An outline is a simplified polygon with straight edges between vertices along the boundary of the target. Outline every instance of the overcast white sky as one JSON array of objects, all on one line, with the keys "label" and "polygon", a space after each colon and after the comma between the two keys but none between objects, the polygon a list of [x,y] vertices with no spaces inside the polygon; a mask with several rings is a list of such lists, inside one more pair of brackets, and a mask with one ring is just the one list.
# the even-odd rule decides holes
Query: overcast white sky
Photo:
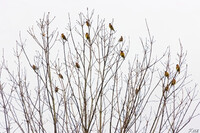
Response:
[{"label": "overcast white sky", "polygon": [[[101,18],[105,18],[107,22],[114,20],[115,29],[127,39],[130,37],[131,45],[136,46],[139,42],[139,37],[145,38],[146,36],[145,18],[147,19],[151,32],[154,36],[156,41],[156,47],[164,51],[167,46],[170,45],[172,52],[179,52],[179,40],[180,38],[184,48],[188,52],[187,61],[189,67],[189,71],[192,75],[193,81],[200,85],[200,59],[199,61],[200,53],[200,0],[0,0],[0,56],[2,56],[2,47],[8,55],[13,53],[12,49],[15,45],[16,40],[19,40],[19,32],[20,30],[24,39],[28,36],[26,31],[30,26],[35,25],[36,20],[42,17],[44,13],[50,12],[52,16],[56,16],[55,26],[59,27],[59,31],[64,32],[61,28],[66,28],[67,16],[70,12],[72,19],[78,19],[78,12],[86,12],[87,6],[90,10],[95,9],[95,14],[99,14]],[[198,125],[200,121],[200,116],[195,121],[188,126],[186,131],[190,128],[200,129]]]}]

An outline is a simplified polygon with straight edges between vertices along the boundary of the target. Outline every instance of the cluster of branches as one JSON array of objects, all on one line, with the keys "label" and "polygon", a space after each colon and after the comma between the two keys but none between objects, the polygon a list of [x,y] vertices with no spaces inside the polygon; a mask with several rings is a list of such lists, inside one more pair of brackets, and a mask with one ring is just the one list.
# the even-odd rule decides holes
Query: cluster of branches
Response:
[{"label": "cluster of branches", "polygon": [[[118,132],[122,133],[131,132],[179,132],[197,115],[196,112],[200,102],[194,103],[196,95],[196,85],[193,89],[187,87],[188,83],[187,65],[185,59],[186,55],[180,42],[180,52],[177,57],[176,66],[171,60],[169,49],[158,59],[152,57],[154,40],[147,25],[148,37],[145,42],[141,39],[141,45],[143,49],[142,58],[135,56],[127,69],[121,68],[127,56],[129,48],[125,43],[123,36],[116,37],[116,33],[113,22],[108,24],[103,20],[98,17],[96,22],[93,18],[93,12],[85,14],[80,13],[75,27],[73,26],[69,15],[69,21],[66,29],[66,33],[60,33],[56,30],[51,31],[50,28],[54,18],[50,20],[49,13],[37,22],[40,33],[35,33],[34,28],[30,28],[28,32],[35,42],[31,47],[36,44],[39,48],[36,52],[33,60],[27,51],[26,42],[21,39],[16,45],[15,55],[16,57],[16,71],[12,72],[6,63],[4,56],[0,66],[0,76],[4,70],[8,77],[8,81],[4,82],[0,79],[0,95],[1,93],[0,113],[2,118],[0,124],[1,131],[8,132],[20,131],[25,133],[34,132],[52,132],[56,133],[65,132],[81,132],[85,133],[92,132]],[[29,66],[23,67],[21,63],[25,62],[22,58],[24,56]],[[127,75],[120,70],[128,70]],[[25,71],[30,68],[29,72]]]}]

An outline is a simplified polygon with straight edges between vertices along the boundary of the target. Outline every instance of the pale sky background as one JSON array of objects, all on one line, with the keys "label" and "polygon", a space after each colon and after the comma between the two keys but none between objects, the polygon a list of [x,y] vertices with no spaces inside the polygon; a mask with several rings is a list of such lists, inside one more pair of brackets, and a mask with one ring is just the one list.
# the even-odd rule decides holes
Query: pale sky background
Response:
[{"label": "pale sky background", "polygon": [[[2,56],[2,50],[4,47],[5,56],[10,58],[13,53],[13,49],[15,45],[16,40],[19,40],[19,31],[21,31],[22,36],[24,39],[28,37],[27,29],[34,24],[36,29],[36,20],[42,17],[44,13],[50,12],[52,17],[56,15],[56,18],[53,25],[61,32],[65,32],[64,28],[65,28],[68,20],[67,16],[70,12],[72,19],[78,19],[78,13],[82,12],[86,13],[87,6],[90,10],[95,9],[95,15],[99,14],[101,18],[105,18],[107,23],[114,19],[114,26],[118,33],[124,35],[127,40],[130,36],[130,45],[136,46],[140,44],[139,37],[145,38],[147,34],[146,33],[145,19],[147,19],[152,35],[154,35],[156,41],[155,46],[158,53],[164,51],[169,44],[172,52],[179,52],[179,38],[181,41],[184,48],[187,52],[187,61],[189,68],[189,72],[194,83],[200,84],[200,35],[200,0],[0,0],[0,56]],[[187,133],[189,128],[200,129],[199,122],[200,124],[200,116],[192,121],[183,132]]]}]

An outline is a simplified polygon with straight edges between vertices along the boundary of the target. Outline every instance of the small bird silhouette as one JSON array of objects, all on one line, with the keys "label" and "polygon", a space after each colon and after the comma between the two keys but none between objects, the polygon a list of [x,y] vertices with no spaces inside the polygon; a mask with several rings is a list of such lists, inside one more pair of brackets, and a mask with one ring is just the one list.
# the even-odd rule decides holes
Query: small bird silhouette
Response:
[{"label": "small bird silhouette", "polygon": [[176,80],[174,78],[171,82],[172,85],[175,85],[176,84]]},{"label": "small bird silhouette", "polygon": [[177,63],[176,67],[177,73],[178,71],[180,75],[180,67]]},{"label": "small bird silhouette", "polygon": [[122,35],[118,41],[121,42],[123,41],[123,38]]},{"label": "small bird silhouette", "polygon": [[37,69],[39,68],[34,65],[32,65],[32,67],[34,71],[39,70]]},{"label": "small bird silhouette", "polygon": [[77,61],[75,65],[79,70],[80,66]]},{"label": "small bird silhouette", "polygon": [[137,95],[140,90],[138,87],[136,90],[135,88],[135,94]]},{"label": "small bird silhouette", "polygon": [[169,74],[166,70],[165,73],[165,77],[169,78]]},{"label": "small bird silhouette", "polygon": [[124,58],[125,58],[125,55],[123,51],[120,51],[120,56]]},{"label": "small bird silhouette", "polygon": [[62,73],[61,75],[60,73],[58,74],[59,78],[63,79]]},{"label": "small bird silhouette", "polygon": [[89,28],[91,26],[89,20],[87,20],[86,23],[86,24]]},{"label": "small bird silhouette", "polygon": [[67,41],[67,40],[64,34],[62,33],[61,35],[62,39]]},{"label": "small bird silhouette", "polygon": [[109,28],[114,31],[115,31],[111,23],[109,23]]},{"label": "small bird silhouette", "polygon": [[85,34],[86,39],[90,42],[90,37],[88,33]]},{"label": "small bird silhouette", "polygon": [[168,91],[169,90],[169,86],[168,84],[165,88],[165,91]]},{"label": "small bird silhouette", "polygon": [[55,92],[58,92],[59,88],[57,87],[55,87]]}]

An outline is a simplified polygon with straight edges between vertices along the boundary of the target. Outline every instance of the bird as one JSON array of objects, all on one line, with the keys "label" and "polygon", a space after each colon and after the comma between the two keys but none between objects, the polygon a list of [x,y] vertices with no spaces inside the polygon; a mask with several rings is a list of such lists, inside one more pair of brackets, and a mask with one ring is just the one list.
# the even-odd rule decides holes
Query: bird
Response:
[{"label": "bird", "polygon": [[137,95],[140,90],[138,87],[136,90],[135,88],[135,94]]},{"label": "bird", "polygon": [[55,92],[58,92],[59,88],[57,87],[55,87]]},{"label": "bird", "polygon": [[34,71],[37,70],[39,70],[37,69],[39,68],[34,65],[32,65],[32,67]]},{"label": "bird", "polygon": [[80,66],[77,61],[75,65],[79,70]]},{"label": "bird", "polygon": [[120,51],[120,56],[124,58],[125,58],[125,55],[123,51]]},{"label": "bird", "polygon": [[176,84],[176,80],[174,78],[171,82],[171,85],[175,85]]},{"label": "bird", "polygon": [[169,78],[169,74],[166,70],[165,73],[165,77]]},{"label": "bird", "polygon": [[86,24],[89,28],[91,26],[89,20],[87,20],[86,23]]},{"label": "bird", "polygon": [[90,42],[90,37],[88,33],[85,34],[86,39]]},{"label": "bird", "polygon": [[62,39],[67,41],[67,39],[63,33],[61,35]]},{"label": "bird", "polygon": [[177,63],[176,67],[177,73],[178,71],[180,75],[180,67]]},{"label": "bird", "polygon": [[61,75],[60,73],[58,74],[59,78],[63,79],[62,73]]},{"label": "bird", "polygon": [[123,41],[123,38],[122,35],[118,41],[121,42]]},{"label": "bird", "polygon": [[168,91],[169,90],[169,86],[168,84],[165,88],[165,91]]},{"label": "bird", "polygon": [[109,28],[114,31],[115,31],[111,23],[109,23]]}]

